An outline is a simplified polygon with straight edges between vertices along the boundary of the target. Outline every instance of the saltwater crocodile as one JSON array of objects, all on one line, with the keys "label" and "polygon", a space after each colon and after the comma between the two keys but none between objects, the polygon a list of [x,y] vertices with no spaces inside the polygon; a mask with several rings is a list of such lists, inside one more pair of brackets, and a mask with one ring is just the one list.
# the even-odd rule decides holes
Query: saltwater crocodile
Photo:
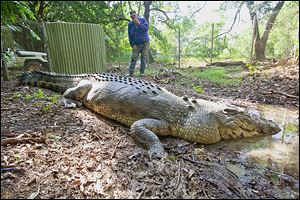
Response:
[{"label": "saltwater crocodile", "polygon": [[121,76],[108,73],[81,74],[71,75],[43,72],[25,72],[20,78],[21,83],[50,89],[59,92],[63,93],[60,103],[67,107],[78,107],[81,103],[86,107],[106,117],[117,121],[130,127],[130,132],[136,142],[149,151],[150,156],[155,155],[160,156],[165,155],[164,149],[158,137],[169,135],[181,138],[190,141],[205,144],[212,144],[224,139],[233,139],[256,136],[269,135],[278,133],[281,129],[273,121],[267,120],[260,117],[251,116],[238,107],[195,98],[180,97],[153,83],[135,78]]}]

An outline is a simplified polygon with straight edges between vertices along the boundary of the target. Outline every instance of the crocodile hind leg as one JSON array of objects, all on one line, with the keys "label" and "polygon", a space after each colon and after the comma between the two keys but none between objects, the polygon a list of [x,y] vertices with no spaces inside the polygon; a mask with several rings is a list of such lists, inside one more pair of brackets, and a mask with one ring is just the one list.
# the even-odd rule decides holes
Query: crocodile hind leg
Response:
[{"label": "crocodile hind leg", "polygon": [[83,80],[79,82],[76,87],[70,88],[65,91],[61,99],[60,100],[60,104],[64,106],[69,108],[74,107],[78,107],[82,105],[81,101],[85,95],[89,92],[92,87],[92,83],[90,81],[86,80]]},{"label": "crocodile hind leg", "polygon": [[170,129],[169,125],[165,122],[160,120],[152,119],[142,119],[133,123],[130,128],[130,131],[135,141],[144,148],[148,150],[149,152],[150,159],[152,159],[153,154],[154,155],[158,157],[164,157],[167,155],[166,154],[162,145],[157,135],[155,134],[162,135],[167,135],[170,133]]}]

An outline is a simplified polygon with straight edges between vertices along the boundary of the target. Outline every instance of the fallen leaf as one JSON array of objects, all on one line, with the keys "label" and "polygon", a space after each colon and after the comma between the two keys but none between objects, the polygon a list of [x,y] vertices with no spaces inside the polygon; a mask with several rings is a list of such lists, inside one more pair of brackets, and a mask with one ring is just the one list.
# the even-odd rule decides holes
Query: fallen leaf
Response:
[{"label": "fallen leaf", "polygon": [[74,185],[78,185],[77,186],[81,184],[81,179],[75,179],[72,184]]},{"label": "fallen leaf", "polygon": [[31,193],[31,195],[27,198],[30,199],[34,199],[38,196],[40,189],[40,183],[38,186],[37,192],[35,192]]},{"label": "fallen leaf", "polygon": [[16,137],[16,138],[20,138],[24,136],[26,134],[21,134]]}]

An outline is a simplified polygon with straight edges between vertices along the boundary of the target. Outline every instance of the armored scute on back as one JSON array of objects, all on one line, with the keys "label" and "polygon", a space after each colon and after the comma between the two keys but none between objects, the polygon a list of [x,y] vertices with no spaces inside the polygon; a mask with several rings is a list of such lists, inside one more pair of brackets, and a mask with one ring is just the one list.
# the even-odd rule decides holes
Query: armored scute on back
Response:
[{"label": "armored scute on back", "polygon": [[63,93],[60,103],[66,107],[75,107],[81,104],[90,109],[104,116],[124,124],[130,127],[130,131],[135,141],[150,152],[150,157],[154,154],[161,157],[165,154],[161,143],[157,135],[170,135],[190,141],[206,144],[216,143],[222,139],[235,139],[240,138],[276,134],[281,130],[274,122],[264,119],[250,116],[239,108],[200,99],[190,99],[186,97],[179,97],[163,88],[150,82],[134,78],[121,76],[107,73],[87,74],[71,75],[42,72],[32,72],[30,73],[24,73],[20,78],[21,83],[47,88],[59,92]]}]

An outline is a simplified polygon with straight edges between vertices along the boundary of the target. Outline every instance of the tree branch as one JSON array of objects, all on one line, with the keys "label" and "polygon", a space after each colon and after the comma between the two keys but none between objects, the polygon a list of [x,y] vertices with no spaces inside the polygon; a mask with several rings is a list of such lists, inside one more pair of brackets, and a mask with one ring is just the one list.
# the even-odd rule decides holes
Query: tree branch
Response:
[{"label": "tree branch", "polygon": [[112,18],[113,18],[114,21],[128,21],[129,23],[130,20],[121,16],[122,17],[116,18],[116,16],[112,14],[111,15],[106,13],[102,10],[101,12],[107,17]]},{"label": "tree branch", "polygon": [[262,38],[261,38],[263,43],[266,43],[267,40],[270,32],[272,28],[276,18],[279,13],[279,12],[284,4],[284,1],[281,1],[276,4],[276,5],[273,9],[270,17],[269,18],[265,28],[265,30],[263,34]]},{"label": "tree branch", "polygon": [[166,16],[167,20],[165,21],[169,20],[169,18],[167,14],[165,13],[166,12],[162,10],[157,8],[151,8],[150,11],[153,10],[161,12]]},{"label": "tree branch", "polygon": [[201,10],[201,8],[202,10],[205,5],[206,5],[207,1],[205,1],[203,6],[194,12],[192,14],[188,20],[189,21],[194,15],[195,14]]},{"label": "tree branch", "polygon": [[213,38],[214,39],[215,39],[223,35],[228,33],[232,30],[234,25],[235,25],[237,17],[240,16],[240,12],[243,4],[243,2],[238,9],[234,17],[234,20],[229,30],[218,35]]},{"label": "tree branch", "polygon": [[130,11],[133,10],[131,4],[129,0],[128,3],[128,4]]}]

